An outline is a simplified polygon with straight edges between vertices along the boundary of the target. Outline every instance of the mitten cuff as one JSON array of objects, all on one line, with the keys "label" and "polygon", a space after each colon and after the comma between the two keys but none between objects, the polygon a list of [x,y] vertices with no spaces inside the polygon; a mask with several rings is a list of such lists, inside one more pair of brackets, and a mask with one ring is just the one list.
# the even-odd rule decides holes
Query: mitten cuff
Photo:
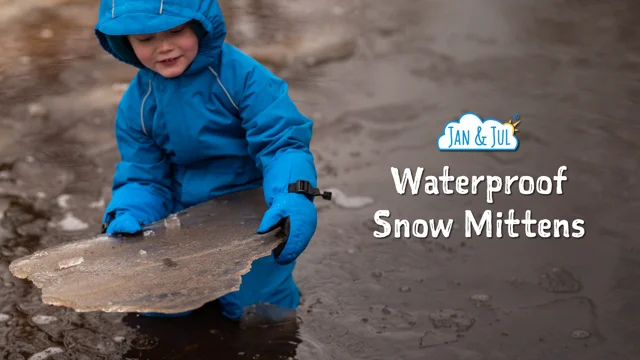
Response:
[{"label": "mitten cuff", "polygon": [[313,156],[307,151],[293,150],[287,150],[277,155],[267,167],[264,172],[264,176],[263,189],[266,203],[270,206],[277,195],[289,194],[289,184],[294,183],[300,180],[306,181],[313,187],[317,187],[317,173],[315,167]]}]

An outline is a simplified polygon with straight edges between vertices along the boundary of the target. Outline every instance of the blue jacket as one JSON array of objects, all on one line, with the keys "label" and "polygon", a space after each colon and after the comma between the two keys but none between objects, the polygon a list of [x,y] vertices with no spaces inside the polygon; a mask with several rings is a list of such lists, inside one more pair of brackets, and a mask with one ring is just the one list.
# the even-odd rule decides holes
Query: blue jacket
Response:
[{"label": "blue jacket", "polygon": [[[98,21],[95,32],[103,48],[117,59],[140,69],[122,98],[116,117],[116,139],[121,156],[113,180],[113,197],[105,212],[105,222],[110,221],[116,213],[129,212],[144,225],[159,220],[170,214],[225,193],[263,186],[266,202],[270,205],[276,195],[286,192],[288,184],[297,180],[308,180],[315,188],[317,176],[313,157],[309,149],[313,123],[299,111],[288,95],[287,84],[240,50],[225,42],[226,28],[217,0],[101,0]],[[168,79],[142,66],[124,40],[122,35],[160,32],[166,30],[195,19],[201,26],[199,52],[191,66],[180,77]]]}]

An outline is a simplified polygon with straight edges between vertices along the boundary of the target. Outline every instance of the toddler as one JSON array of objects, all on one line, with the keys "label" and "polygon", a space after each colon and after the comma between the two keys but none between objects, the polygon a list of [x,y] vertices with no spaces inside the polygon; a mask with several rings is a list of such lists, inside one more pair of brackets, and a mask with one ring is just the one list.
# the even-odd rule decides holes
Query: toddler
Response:
[{"label": "toddler", "polygon": [[292,276],[296,259],[307,246],[316,230],[317,216],[314,199],[317,176],[313,156],[309,149],[313,122],[299,111],[288,95],[287,84],[256,61],[225,41],[226,29],[222,13],[217,0],[101,0],[95,33],[102,47],[117,59],[140,69],[120,101],[115,122],[115,134],[121,158],[113,177],[112,198],[103,217],[107,234],[136,233],[145,225],[225,193],[262,187],[268,208],[257,232],[266,233],[287,222],[288,240],[279,254],[254,261],[250,272],[244,275],[240,289],[219,299],[223,315],[238,320],[246,306],[263,302],[294,309],[299,305],[300,294]]}]

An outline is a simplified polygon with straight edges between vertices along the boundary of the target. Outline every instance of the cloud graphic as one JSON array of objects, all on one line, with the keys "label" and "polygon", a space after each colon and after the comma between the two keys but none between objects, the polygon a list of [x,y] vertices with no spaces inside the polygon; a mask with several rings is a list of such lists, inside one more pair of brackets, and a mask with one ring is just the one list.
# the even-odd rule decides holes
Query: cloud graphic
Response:
[{"label": "cloud graphic", "polygon": [[518,147],[519,143],[517,137],[512,133],[514,128],[495,119],[488,119],[484,120],[474,113],[465,113],[456,121],[452,121],[446,124],[442,134],[438,139],[438,149],[442,151],[458,151],[462,150],[471,151],[515,151]]}]

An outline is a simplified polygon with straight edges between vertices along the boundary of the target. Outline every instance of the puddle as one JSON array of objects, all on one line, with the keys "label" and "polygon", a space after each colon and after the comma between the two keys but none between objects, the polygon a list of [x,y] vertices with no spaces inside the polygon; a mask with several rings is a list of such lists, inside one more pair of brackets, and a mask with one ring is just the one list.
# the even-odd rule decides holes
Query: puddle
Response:
[{"label": "puddle", "polygon": [[[241,326],[222,317],[214,301],[186,317],[157,319],[136,314],[83,313],[42,303],[40,289],[9,274],[9,261],[48,247],[98,234],[103,209],[110,199],[109,188],[118,154],[112,132],[115,108],[134,71],[103,54],[93,34],[97,2],[86,0],[0,0],[0,196],[0,359],[166,359],[170,358],[287,359],[433,358],[438,359],[482,358],[509,359],[521,356],[524,348],[532,357],[637,359],[639,247],[625,233],[603,229],[631,229],[637,222],[636,172],[637,126],[629,119],[637,107],[640,47],[636,17],[639,5],[631,0],[597,1],[516,2],[504,0],[464,4],[442,1],[291,1],[243,0],[221,2],[230,26],[229,39],[291,82],[291,95],[316,122],[314,141],[322,180],[351,191],[336,194],[335,206],[323,205],[317,235],[300,261],[296,276],[305,302],[296,315],[276,313],[286,319],[280,326],[261,327],[265,311],[255,309]],[[576,243],[508,242],[477,242],[461,248],[421,241],[372,240],[370,219],[361,214],[374,205],[407,217],[447,216],[474,204],[468,199],[398,197],[388,174],[389,166],[422,166],[441,169],[443,162],[472,171],[534,172],[555,161],[569,164],[575,176],[561,201],[543,206],[550,213],[564,209],[571,214],[593,214],[589,234],[611,234],[605,238]],[[512,156],[488,157],[437,153],[432,140],[444,123],[463,110],[483,112],[488,116],[522,113],[522,149]],[[86,265],[87,258],[78,254],[54,265],[70,270]],[[141,262],[153,256],[150,248],[132,250],[131,259]],[[163,269],[180,269],[180,260],[161,257]],[[144,233],[150,240],[162,237],[157,231]],[[557,299],[586,294],[594,298]]]}]

